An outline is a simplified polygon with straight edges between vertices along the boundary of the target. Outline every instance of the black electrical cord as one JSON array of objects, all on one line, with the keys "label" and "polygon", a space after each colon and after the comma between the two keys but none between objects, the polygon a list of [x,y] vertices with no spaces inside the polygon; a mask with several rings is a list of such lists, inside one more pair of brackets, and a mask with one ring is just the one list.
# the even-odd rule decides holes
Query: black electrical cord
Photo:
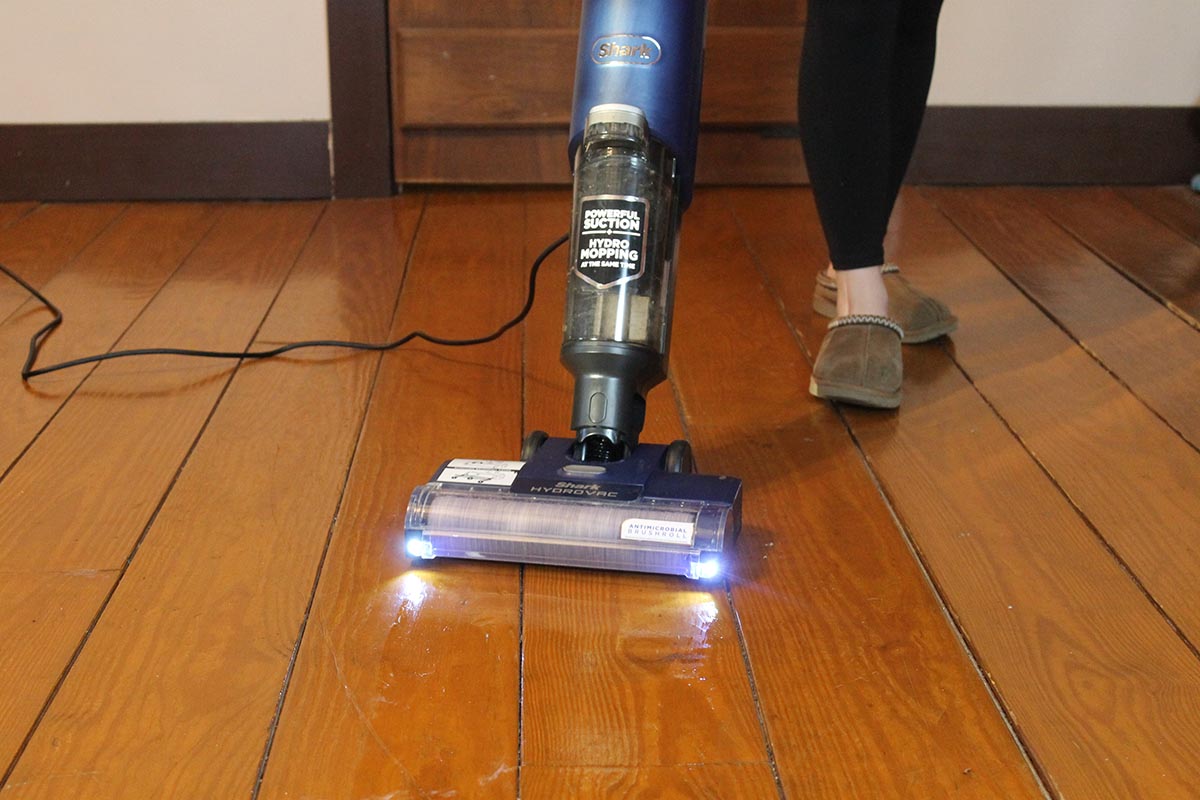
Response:
[{"label": "black electrical cord", "polygon": [[545,248],[532,263],[529,276],[527,298],[524,306],[518,314],[489,335],[468,339],[449,339],[433,335],[421,330],[412,331],[391,342],[378,343],[332,340],[317,340],[296,342],[261,351],[215,351],[173,348],[147,348],[116,351],[78,358],[35,369],[34,366],[44,339],[63,323],[63,315],[60,309],[30,284],[0,262],[0,270],[21,286],[53,313],[54,318],[31,336],[27,358],[21,370],[22,380],[80,365],[127,357],[149,355],[168,355],[224,359],[265,359],[303,348],[328,347],[372,351],[385,351],[397,348],[415,339],[421,339],[434,344],[446,346],[472,346],[494,341],[527,317],[534,303],[537,276],[542,263],[569,238],[569,233],[561,236]]}]

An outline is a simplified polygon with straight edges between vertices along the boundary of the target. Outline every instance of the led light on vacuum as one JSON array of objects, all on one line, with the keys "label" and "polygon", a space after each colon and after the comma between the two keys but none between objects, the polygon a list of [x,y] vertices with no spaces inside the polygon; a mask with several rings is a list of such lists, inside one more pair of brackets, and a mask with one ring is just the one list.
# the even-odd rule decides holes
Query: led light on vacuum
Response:
[{"label": "led light on vacuum", "polygon": [[710,558],[694,562],[694,574],[689,573],[689,577],[699,580],[712,580],[721,575],[721,564],[719,560],[714,558]]},{"label": "led light on vacuum", "polygon": [[420,559],[431,559],[436,557],[431,543],[415,536],[407,538],[406,549],[410,557]]}]

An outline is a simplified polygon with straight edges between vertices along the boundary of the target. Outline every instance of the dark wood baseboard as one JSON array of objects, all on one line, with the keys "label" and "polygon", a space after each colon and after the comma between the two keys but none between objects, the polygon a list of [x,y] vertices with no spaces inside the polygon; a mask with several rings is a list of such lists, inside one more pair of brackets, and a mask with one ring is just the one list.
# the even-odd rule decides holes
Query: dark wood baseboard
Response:
[{"label": "dark wood baseboard", "polygon": [[1200,166],[1200,107],[946,107],[929,108],[907,180],[916,183],[998,184],[1185,184]]},{"label": "dark wood baseboard", "polygon": [[330,197],[331,191],[328,121],[297,122],[34,125],[0,125],[0,199],[42,200],[245,199]]},{"label": "dark wood baseboard", "polygon": [[[329,197],[336,192],[330,172],[329,122],[39,125],[0,125],[0,200],[234,199]],[[1200,165],[1200,109],[1189,107],[1147,108],[931,107],[908,177],[913,183],[998,184],[1184,184]],[[409,128],[396,155],[408,162],[408,183],[566,183],[569,179],[565,154],[565,132],[557,127],[518,128]],[[777,128],[708,128],[701,142],[700,181],[709,184],[790,184],[806,180],[795,129]],[[337,195],[378,194],[391,187],[391,175],[377,174],[388,166],[378,154],[356,164],[352,186],[336,183]]]}]

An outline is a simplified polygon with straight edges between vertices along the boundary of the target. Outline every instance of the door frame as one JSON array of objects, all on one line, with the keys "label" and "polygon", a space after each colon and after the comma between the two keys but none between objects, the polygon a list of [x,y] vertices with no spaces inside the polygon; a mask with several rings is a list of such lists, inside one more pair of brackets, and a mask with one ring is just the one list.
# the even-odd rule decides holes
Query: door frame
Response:
[{"label": "door frame", "polygon": [[361,197],[388,196],[395,191],[392,164],[388,0],[327,0],[331,110],[331,144],[330,163],[333,196],[338,197]]}]

